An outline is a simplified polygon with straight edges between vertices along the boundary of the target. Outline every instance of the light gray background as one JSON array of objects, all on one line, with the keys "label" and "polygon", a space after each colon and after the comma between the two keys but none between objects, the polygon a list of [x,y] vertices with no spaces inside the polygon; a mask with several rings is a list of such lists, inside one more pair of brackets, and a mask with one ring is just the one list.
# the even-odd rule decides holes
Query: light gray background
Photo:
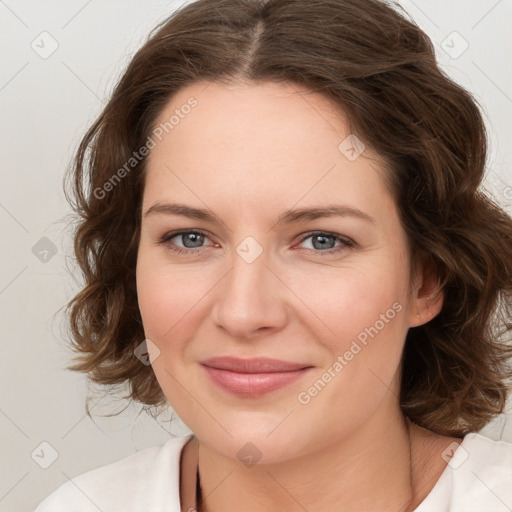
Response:
[{"label": "light gray background", "polygon": [[[69,360],[62,315],[63,305],[79,290],[79,277],[72,277],[73,262],[69,226],[65,216],[71,212],[62,193],[62,176],[84,131],[101,111],[115,82],[137,48],[141,46],[150,30],[182,3],[162,0],[140,1],[128,0],[0,0],[0,57],[1,153],[0,224],[1,228],[0,307],[2,334],[0,417],[1,438],[0,511],[30,511],[52,490],[76,475],[124,457],[147,446],[163,444],[170,432],[181,435],[189,432],[180,422],[165,423],[172,416],[161,417],[158,423],[138,407],[129,407],[121,416],[108,419],[94,416],[94,422],[85,414],[84,403],[88,390],[84,376],[63,370]],[[435,43],[438,60],[449,75],[472,92],[483,108],[491,138],[487,187],[511,213],[512,193],[512,69],[510,65],[512,0],[403,0],[402,4]],[[512,416],[502,416],[482,432],[490,437],[512,441]],[[103,414],[120,405],[103,400],[96,403],[94,411]],[[30,45],[49,50],[53,38],[59,46],[54,53],[44,59]],[[57,253],[40,254],[51,241]],[[58,457],[46,470],[40,466],[50,463],[54,449]],[[40,36],[45,30],[52,36]]]}]

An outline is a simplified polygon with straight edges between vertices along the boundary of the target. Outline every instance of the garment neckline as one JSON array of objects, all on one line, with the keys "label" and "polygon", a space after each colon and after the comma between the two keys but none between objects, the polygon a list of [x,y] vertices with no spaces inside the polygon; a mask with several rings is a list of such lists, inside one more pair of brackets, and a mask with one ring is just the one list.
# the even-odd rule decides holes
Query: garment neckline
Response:
[{"label": "garment neckline", "polygon": [[[484,437],[477,433],[470,433],[463,437],[461,444],[459,443],[447,465],[428,494],[412,512],[427,512],[426,507],[432,504],[434,500],[442,499],[451,492],[449,484],[452,477],[453,467],[464,455],[468,444],[477,437]],[[178,480],[178,494],[180,505],[182,504],[181,489],[182,461],[183,451],[185,447],[195,436],[194,434],[188,434],[185,438],[180,450],[178,458],[178,465],[180,477]],[[196,493],[198,484],[197,477],[197,470],[196,473]]]},{"label": "garment neckline", "polygon": [[451,494],[451,483],[453,475],[454,467],[457,468],[462,463],[465,458],[466,449],[471,442],[477,437],[486,437],[476,433],[469,433],[464,436],[461,443],[459,443],[448,463],[429,493],[413,511],[414,512],[427,512],[429,505],[438,505],[438,502],[447,502],[447,500]]}]

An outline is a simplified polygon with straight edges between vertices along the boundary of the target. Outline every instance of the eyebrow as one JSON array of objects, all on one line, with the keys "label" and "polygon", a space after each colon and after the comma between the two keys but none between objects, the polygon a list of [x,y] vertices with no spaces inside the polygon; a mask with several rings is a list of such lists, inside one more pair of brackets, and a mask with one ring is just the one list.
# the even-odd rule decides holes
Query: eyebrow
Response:
[{"label": "eyebrow", "polygon": [[[329,205],[325,207],[311,207],[286,210],[280,214],[276,223],[278,225],[288,224],[293,223],[320,218],[338,216],[346,217],[348,216],[355,217],[374,224],[376,219],[358,209],[347,205]],[[210,210],[191,207],[187,205],[179,203],[155,203],[144,214],[145,219],[149,214],[159,214],[183,216],[189,218],[196,219],[212,223],[220,223],[221,219]]]}]

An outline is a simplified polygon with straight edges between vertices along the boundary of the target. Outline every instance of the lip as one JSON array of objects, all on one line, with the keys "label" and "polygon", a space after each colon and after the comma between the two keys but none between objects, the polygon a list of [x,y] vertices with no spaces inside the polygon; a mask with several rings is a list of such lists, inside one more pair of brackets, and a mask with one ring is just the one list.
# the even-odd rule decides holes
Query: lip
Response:
[{"label": "lip", "polygon": [[290,362],[266,357],[262,357],[247,359],[238,358],[229,356],[223,356],[221,357],[215,357],[201,361],[201,364],[213,368],[240,373],[264,373],[285,372],[298,370],[313,366],[309,364]]},{"label": "lip", "polygon": [[268,358],[241,359],[232,357],[216,357],[200,362],[211,380],[222,389],[239,396],[250,397],[257,397],[291,384],[302,377],[312,369],[311,365],[284,361]]}]

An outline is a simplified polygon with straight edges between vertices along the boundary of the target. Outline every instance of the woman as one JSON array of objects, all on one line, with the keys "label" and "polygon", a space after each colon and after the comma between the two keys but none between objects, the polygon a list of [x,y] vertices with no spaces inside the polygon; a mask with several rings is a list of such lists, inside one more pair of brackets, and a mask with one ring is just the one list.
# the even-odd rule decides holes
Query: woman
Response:
[{"label": "woman", "polygon": [[489,440],[476,432],[503,410],[510,388],[512,257],[512,219],[479,190],[485,168],[486,136],[481,114],[472,97],[438,70],[430,40],[416,25],[379,0],[199,0],[180,9],[159,27],[133,59],[104,110],[81,142],[73,171],[74,208],[82,218],[75,235],[76,255],[87,284],[70,304],[70,320],[80,361],[72,367],[105,386],[129,382],[131,398],[147,405],[170,405],[193,433],[74,478],[52,493],[36,510],[245,511],[294,510],[393,511],[500,511],[512,508],[512,444]]}]

